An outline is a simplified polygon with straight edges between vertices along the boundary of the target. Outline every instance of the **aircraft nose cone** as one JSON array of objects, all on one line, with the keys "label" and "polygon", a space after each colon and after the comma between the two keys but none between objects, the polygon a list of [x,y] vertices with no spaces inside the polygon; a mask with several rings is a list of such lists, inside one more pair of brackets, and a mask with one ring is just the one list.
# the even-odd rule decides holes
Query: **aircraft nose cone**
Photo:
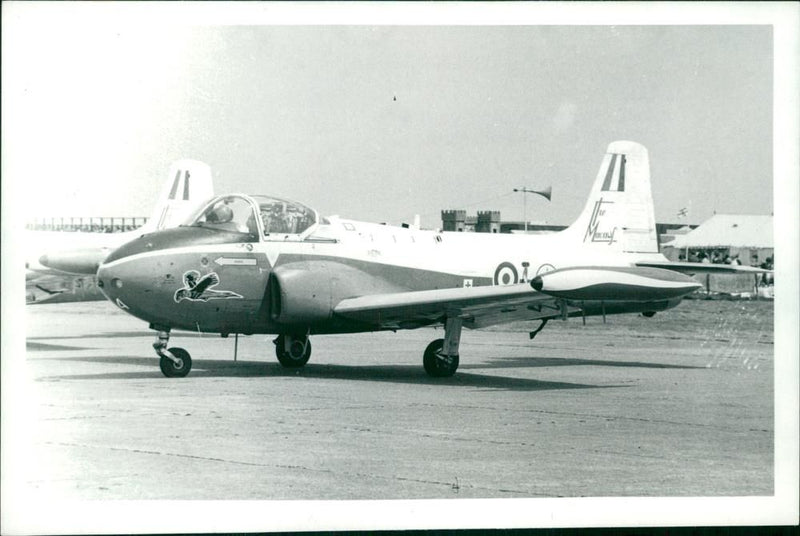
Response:
[{"label": "aircraft nose cone", "polygon": [[118,296],[123,286],[123,281],[129,282],[131,278],[130,270],[126,270],[125,267],[109,267],[105,264],[101,264],[98,268],[96,274],[99,286],[104,290],[106,294],[112,293]]},{"label": "aircraft nose cone", "polygon": [[110,282],[112,277],[107,269],[101,264],[97,271],[97,277],[98,285],[104,295],[110,299],[110,295],[109,292],[111,288]]},{"label": "aircraft nose cone", "polygon": [[531,286],[537,291],[541,291],[543,287],[543,281],[541,276],[535,276],[531,281]]}]

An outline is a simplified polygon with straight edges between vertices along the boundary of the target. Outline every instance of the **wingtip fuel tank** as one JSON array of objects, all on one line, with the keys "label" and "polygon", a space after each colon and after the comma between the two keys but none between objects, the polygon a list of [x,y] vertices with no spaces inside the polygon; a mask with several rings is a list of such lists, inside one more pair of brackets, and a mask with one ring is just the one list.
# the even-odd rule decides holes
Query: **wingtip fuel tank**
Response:
[{"label": "wingtip fuel tank", "polygon": [[38,261],[44,267],[63,272],[73,274],[94,275],[99,267],[112,249],[105,247],[96,247],[94,248],[85,248],[60,251],[54,251],[41,256]]},{"label": "wingtip fuel tank", "polygon": [[633,301],[655,301],[682,297],[703,286],[690,277],[670,270],[634,267],[591,267],[574,267],[557,270],[536,276],[531,282],[531,286],[537,291],[556,297],[574,300]]}]

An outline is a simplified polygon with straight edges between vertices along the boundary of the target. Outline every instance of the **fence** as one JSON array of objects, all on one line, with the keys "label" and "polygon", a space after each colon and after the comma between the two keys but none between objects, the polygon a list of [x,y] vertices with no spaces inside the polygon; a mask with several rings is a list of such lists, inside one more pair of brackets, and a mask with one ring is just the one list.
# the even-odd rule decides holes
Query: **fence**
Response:
[{"label": "fence", "polygon": [[52,217],[50,218],[38,218],[26,224],[26,229],[32,230],[43,231],[84,232],[101,232],[108,233],[121,232],[133,230],[144,225],[149,218],[142,217]]}]

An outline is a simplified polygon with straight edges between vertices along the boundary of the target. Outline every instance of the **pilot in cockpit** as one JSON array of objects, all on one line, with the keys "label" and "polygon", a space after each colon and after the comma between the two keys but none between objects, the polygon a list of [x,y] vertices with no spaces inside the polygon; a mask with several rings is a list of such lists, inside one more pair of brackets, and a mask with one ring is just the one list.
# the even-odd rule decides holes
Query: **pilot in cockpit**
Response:
[{"label": "pilot in cockpit", "polygon": [[234,197],[228,197],[217,203],[205,213],[205,223],[221,230],[247,233],[252,231],[246,220],[246,214],[253,214],[249,204],[242,199]]},{"label": "pilot in cockpit", "polygon": [[283,213],[283,206],[279,203],[275,203],[270,206],[261,206],[261,215],[264,228],[266,234],[273,233],[286,233],[290,231]]},{"label": "pilot in cockpit", "polygon": [[219,224],[231,222],[234,215],[233,211],[229,205],[229,201],[227,199],[222,203],[220,203],[215,206],[207,213],[206,222],[210,223]]},{"label": "pilot in cockpit", "polygon": [[272,198],[265,196],[255,196],[259,205],[258,215],[261,219],[264,235],[273,235],[273,239],[291,235],[298,235],[304,232],[316,222],[315,213],[309,209],[297,203],[276,198]]}]

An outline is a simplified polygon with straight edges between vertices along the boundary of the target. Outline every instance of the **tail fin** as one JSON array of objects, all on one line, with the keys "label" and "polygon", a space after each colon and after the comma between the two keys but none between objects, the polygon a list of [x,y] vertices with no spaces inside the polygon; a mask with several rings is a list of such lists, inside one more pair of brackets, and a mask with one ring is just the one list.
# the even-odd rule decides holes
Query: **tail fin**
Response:
[{"label": "tail fin", "polygon": [[174,162],[171,166],[161,194],[154,210],[147,223],[140,231],[150,232],[176,226],[189,216],[189,212],[195,208],[200,202],[213,196],[213,183],[210,167],[203,162],[187,159]]},{"label": "tail fin", "polygon": [[565,238],[572,242],[579,241],[586,248],[602,248],[606,251],[649,253],[658,253],[658,247],[651,190],[648,152],[646,148],[634,142],[626,141],[616,141],[609,144],[587,202],[578,219],[565,231]]}]

